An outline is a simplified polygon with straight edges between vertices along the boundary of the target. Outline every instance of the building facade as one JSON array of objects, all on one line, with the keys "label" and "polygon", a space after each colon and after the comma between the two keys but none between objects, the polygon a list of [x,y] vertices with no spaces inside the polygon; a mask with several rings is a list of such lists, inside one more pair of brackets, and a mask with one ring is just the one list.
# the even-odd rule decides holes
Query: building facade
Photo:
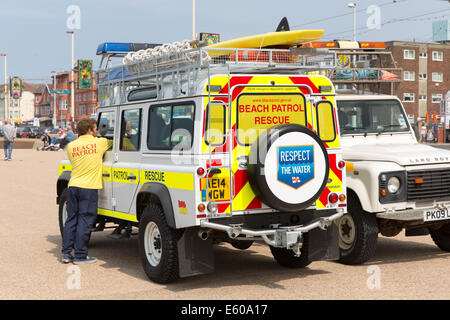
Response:
[{"label": "building facade", "polygon": [[[51,125],[64,128],[70,126],[72,121],[71,110],[71,76],[71,72],[64,71],[58,73],[52,77],[52,83],[45,87],[43,87],[38,90],[35,102],[35,116],[47,122],[50,118]],[[98,105],[97,94],[97,89],[94,82],[92,89],[78,89],[75,84],[74,101],[74,117],[73,121],[76,122],[82,119],[91,117],[96,111]],[[75,71],[75,83],[77,83],[77,74]]]},{"label": "building facade", "polygon": [[53,102],[53,97],[49,90],[49,85],[42,85],[34,92],[35,102],[35,118],[38,118],[41,127],[48,127],[52,126],[53,108],[52,110]]},{"label": "building facade", "polygon": [[418,117],[425,119],[427,112],[430,119],[433,114],[440,115],[440,102],[444,99],[447,92],[450,88],[450,44],[392,41],[386,42],[387,50],[392,52],[395,61],[402,70],[402,82],[397,86],[395,94],[400,98],[410,119],[413,117],[415,122]]},{"label": "building facade", "polygon": [[[26,82],[22,82],[22,96],[17,99],[12,98],[8,91],[8,113],[7,118],[13,121],[18,124],[23,123],[30,123],[33,121],[35,113],[35,98],[34,93],[41,84],[31,84]],[[0,89],[0,120],[3,121],[5,120],[5,94],[4,90],[5,86],[1,84]]]}]

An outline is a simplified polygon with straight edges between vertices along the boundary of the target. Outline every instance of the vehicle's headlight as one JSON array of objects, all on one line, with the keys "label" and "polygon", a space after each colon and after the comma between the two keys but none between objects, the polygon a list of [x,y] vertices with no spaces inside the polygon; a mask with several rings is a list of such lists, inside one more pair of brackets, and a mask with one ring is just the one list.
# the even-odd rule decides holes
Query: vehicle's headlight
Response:
[{"label": "vehicle's headlight", "polygon": [[401,183],[398,177],[392,176],[394,177],[390,177],[387,183],[387,188],[390,193],[393,194],[397,193],[400,188]]}]

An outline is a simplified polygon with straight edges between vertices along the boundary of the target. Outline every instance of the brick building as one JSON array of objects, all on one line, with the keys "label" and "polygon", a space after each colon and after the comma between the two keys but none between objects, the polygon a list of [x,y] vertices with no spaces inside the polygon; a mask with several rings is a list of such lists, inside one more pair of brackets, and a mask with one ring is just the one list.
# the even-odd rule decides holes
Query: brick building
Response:
[{"label": "brick building", "polygon": [[49,85],[41,85],[34,93],[34,99],[35,111],[34,113],[35,117],[39,119],[40,126],[47,127],[52,125],[52,115],[53,117],[52,104],[53,98],[49,90]]},{"label": "brick building", "polygon": [[[71,72],[64,71],[66,72],[59,72],[54,76],[52,78],[52,83],[42,87],[36,92],[35,105],[35,115],[47,123],[50,118],[50,126],[53,122],[53,117],[56,117],[56,126],[61,127],[66,127],[70,125],[71,120],[71,98],[70,94],[71,88]],[[76,122],[83,118],[89,118],[95,112],[98,105],[97,94],[97,88],[94,82],[91,90],[85,89],[78,89],[76,84],[75,86],[74,99],[75,104],[74,115],[74,121]],[[48,91],[58,91],[55,99],[54,94]],[[75,72],[75,81],[77,81],[77,72]]]},{"label": "brick building", "polygon": [[414,122],[418,117],[425,118],[427,113],[431,116],[433,113],[440,114],[440,103],[445,97],[445,95],[450,88],[450,44],[409,42],[399,41],[386,42],[387,50],[392,52],[395,61],[399,68],[403,69],[402,80],[396,88],[395,93],[402,101],[406,111],[410,118],[414,115]]}]

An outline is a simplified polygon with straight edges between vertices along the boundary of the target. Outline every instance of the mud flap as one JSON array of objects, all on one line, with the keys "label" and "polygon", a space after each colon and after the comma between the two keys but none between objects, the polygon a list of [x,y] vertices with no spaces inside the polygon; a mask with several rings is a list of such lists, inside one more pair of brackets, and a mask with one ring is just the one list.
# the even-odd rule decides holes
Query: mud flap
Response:
[{"label": "mud flap", "polygon": [[177,244],[178,248],[179,272],[180,277],[185,277],[210,273],[214,272],[214,257],[212,243],[212,239],[202,240],[198,237],[199,228],[188,228],[184,230],[183,236],[179,239]]},{"label": "mud flap", "polygon": [[328,230],[322,230],[318,228],[310,231],[308,233],[309,238],[308,257],[310,261],[329,260],[339,260],[339,249],[338,228],[334,223],[329,226]]}]

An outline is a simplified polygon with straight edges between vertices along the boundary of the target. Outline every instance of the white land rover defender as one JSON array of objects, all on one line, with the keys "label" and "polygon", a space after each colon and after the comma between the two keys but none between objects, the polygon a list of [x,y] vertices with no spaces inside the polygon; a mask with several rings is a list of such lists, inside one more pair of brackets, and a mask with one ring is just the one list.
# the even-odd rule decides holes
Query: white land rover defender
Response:
[{"label": "white land rover defender", "polygon": [[450,152],[417,142],[416,137],[409,123],[402,105],[398,98],[394,96],[366,95],[337,95],[337,103],[342,145],[347,174],[348,213],[338,221],[340,249],[340,261],[345,264],[358,264],[369,260],[375,252],[378,233],[390,237],[398,235],[405,228],[407,236],[430,234],[437,246],[443,250],[450,251]]},{"label": "white land rover defender", "polygon": [[[155,282],[166,283],[182,277],[212,272],[214,268],[213,243],[228,242],[238,249],[247,249],[255,240],[267,244],[278,264],[293,268],[301,268],[316,260],[336,260],[339,256],[337,227],[333,222],[346,212],[345,164],[342,160],[333,85],[328,78],[321,76],[300,76],[299,71],[308,68],[304,60],[292,55],[289,50],[265,50],[193,48],[161,54],[143,51],[149,58],[99,71],[96,76],[99,90],[98,127],[99,135],[114,141],[112,150],[106,152],[103,163],[103,189],[99,191],[98,219],[94,231],[101,231],[115,223],[114,237],[130,236],[133,227],[138,227],[140,254],[145,273]],[[60,174],[57,184],[60,226],[62,229],[66,218],[66,189],[71,170],[70,163],[64,160],[60,165]],[[127,44],[108,43],[100,46],[98,52],[108,60],[110,56],[123,56],[131,50]]]}]

